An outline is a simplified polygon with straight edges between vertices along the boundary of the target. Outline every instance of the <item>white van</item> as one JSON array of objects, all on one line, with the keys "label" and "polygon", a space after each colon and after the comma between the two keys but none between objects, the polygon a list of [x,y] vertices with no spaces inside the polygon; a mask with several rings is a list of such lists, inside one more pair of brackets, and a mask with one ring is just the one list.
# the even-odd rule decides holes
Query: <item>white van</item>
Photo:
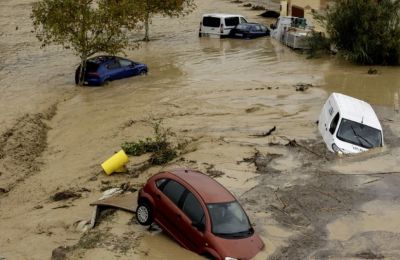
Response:
[{"label": "white van", "polygon": [[342,153],[359,153],[375,147],[382,147],[384,144],[382,128],[380,123],[372,107],[367,103],[358,99],[338,93],[332,93],[324,105],[320,114],[318,124],[318,128],[329,150],[333,152]]},{"label": "white van", "polygon": [[212,13],[214,14],[204,14],[200,23],[199,33],[199,37],[205,36],[212,37],[222,38],[228,36],[231,30],[237,25],[241,23],[247,23],[247,21],[244,17],[240,15],[232,14]]}]

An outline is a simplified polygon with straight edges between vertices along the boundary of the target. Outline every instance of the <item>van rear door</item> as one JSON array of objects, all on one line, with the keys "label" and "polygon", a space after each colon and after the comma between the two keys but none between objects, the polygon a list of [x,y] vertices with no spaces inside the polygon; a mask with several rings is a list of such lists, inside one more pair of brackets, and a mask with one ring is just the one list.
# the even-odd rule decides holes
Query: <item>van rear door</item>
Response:
[{"label": "van rear door", "polygon": [[221,24],[221,20],[219,17],[209,16],[204,16],[203,19],[202,24],[202,28],[201,32],[207,34],[218,34],[220,33],[219,30]]}]

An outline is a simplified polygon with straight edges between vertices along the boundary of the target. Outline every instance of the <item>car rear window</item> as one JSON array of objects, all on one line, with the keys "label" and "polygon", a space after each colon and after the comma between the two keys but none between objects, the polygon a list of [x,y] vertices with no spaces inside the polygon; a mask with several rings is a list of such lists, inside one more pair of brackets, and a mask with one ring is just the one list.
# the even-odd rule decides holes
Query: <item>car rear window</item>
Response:
[{"label": "car rear window", "polygon": [[248,30],[250,26],[246,24],[239,24],[239,26],[238,24],[236,28],[242,30]]},{"label": "car rear window", "polygon": [[225,18],[225,25],[228,26],[235,26],[239,24],[239,17],[227,17],[229,18]]},{"label": "car rear window", "polygon": [[96,72],[98,70],[99,64],[94,63],[89,61],[89,62],[86,63],[86,71],[89,72]]},{"label": "car rear window", "polygon": [[203,17],[203,26],[212,27],[220,27],[221,21],[220,23],[220,18],[214,17]]}]

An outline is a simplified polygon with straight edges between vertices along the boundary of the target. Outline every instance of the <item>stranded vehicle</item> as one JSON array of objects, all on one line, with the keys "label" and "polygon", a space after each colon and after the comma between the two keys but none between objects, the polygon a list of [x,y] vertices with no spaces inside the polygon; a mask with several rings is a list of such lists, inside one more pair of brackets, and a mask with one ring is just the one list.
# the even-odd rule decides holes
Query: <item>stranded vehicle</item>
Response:
[{"label": "stranded vehicle", "polygon": [[234,14],[228,14],[215,13],[211,14],[204,14],[200,23],[199,33],[199,37],[206,36],[211,37],[215,37],[219,38],[228,37],[232,29],[237,25],[241,23],[247,23],[247,20],[243,16]]},{"label": "stranded vehicle", "polygon": [[263,249],[264,244],[251,225],[248,217],[235,197],[223,186],[213,179],[200,172],[189,170],[177,170],[166,172],[162,172],[151,177],[139,192],[138,199],[138,206],[136,212],[136,219],[142,225],[150,225],[153,221],[184,247],[201,255],[215,259],[229,260],[240,259],[250,259]]},{"label": "stranded vehicle", "polygon": [[231,30],[230,35],[231,37],[236,38],[250,39],[259,37],[268,36],[270,33],[269,29],[262,25],[258,23],[241,23]]},{"label": "stranded vehicle", "polygon": [[384,143],[383,138],[383,134],[381,125],[373,109],[368,103],[346,95],[338,93],[332,93],[324,105],[320,114],[318,124],[318,128],[329,150],[338,153],[359,153],[375,147],[382,147]]},{"label": "stranded vehicle", "polygon": [[[124,58],[113,56],[99,56],[88,59],[86,64],[86,68],[84,80],[84,85],[91,85],[100,86],[109,81],[115,80],[138,75],[146,75],[148,71],[147,65],[129,60]],[[80,66],[78,66],[75,73],[75,83],[78,84],[80,71]]]}]

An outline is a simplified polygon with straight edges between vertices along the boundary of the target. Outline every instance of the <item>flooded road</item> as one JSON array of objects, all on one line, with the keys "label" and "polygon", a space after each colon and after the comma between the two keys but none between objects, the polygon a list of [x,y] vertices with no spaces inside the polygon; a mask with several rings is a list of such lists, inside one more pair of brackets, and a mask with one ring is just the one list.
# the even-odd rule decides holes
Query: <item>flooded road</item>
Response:
[{"label": "flooded road", "polygon": [[[109,258],[130,259],[199,259],[197,255],[183,249],[162,233],[152,234],[137,225],[128,224],[130,216],[118,214],[98,226],[97,232],[103,232],[97,244],[82,246],[82,233],[75,229],[74,223],[91,216],[90,203],[98,199],[105,186],[117,187],[128,181],[139,189],[148,177],[162,169],[190,167],[206,172],[211,166],[224,174],[216,179],[227,187],[240,199],[267,246],[257,259],[297,259],[309,256],[319,259],[329,255],[339,259],[365,253],[368,248],[377,256],[395,259],[399,254],[399,221],[395,219],[400,192],[394,188],[400,182],[397,174],[376,174],[399,171],[399,118],[395,110],[400,88],[400,68],[376,67],[378,75],[367,75],[368,67],[353,66],[336,58],[310,59],[283,46],[268,37],[254,40],[210,39],[196,37],[202,13],[216,12],[241,13],[252,21],[271,24],[256,12],[229,1],[197,1],[198,9],[187,17],[172,20],[164,17],[154,17],[150,33],[152,41],[126,53],[128,58],[146,63],[150,69],[149,75],[116,81],[102,88],[81,88],[73,86],[73,75],[78,59],[58,46],[42,49],[32,34],[29,13],[31,0],[3,0],[0,4],[0,53],[4,60],[0,68],[0,133],[6,133],[0,140],[0,182],[0,187],[8,192],[0,195],[0,228],[5,236],[0,236],[0,256],[9,259],[48,259],[53,249],[62,245],[74,246],[70,257],[88,259]],[[311,154],[304,149],[285,146],[287,139],[295,139],[303,146],[311,145],[319,155],[325,152],[315,125],[321,106],[331,91],[337,91],[363,99],[375,106],[384,126],[386,148],[358,156],[324,159]],[[193,140],[188,151],[171,164],[146,170],[137,177],[118,175],[106,176],[101,173],[100,164],[125,142],[152,136],[152,130],[148,123],[151,118],[160,119],[181,139]],[[65,202],[54,202],[49,199],[55,192],[67,189],[79,191],[82,198]],[[265,167],[243,161],[254,156],[256,150],[265,156],[260,159]],[[307,83],[315,86],[304,92],[294,91],[296,83]],[[253,137],[274,127],[278,129],[271,136],[263,138]],[[115,247],[128,239],[132,239],[132,247]],[[138,159],[131,158],[131,165],[138,163]],[[302,244],[304,236],[311,238]],[[27,112],[33,116],[23,117]],[[268,154],[275,154],[271,160]]]}]

